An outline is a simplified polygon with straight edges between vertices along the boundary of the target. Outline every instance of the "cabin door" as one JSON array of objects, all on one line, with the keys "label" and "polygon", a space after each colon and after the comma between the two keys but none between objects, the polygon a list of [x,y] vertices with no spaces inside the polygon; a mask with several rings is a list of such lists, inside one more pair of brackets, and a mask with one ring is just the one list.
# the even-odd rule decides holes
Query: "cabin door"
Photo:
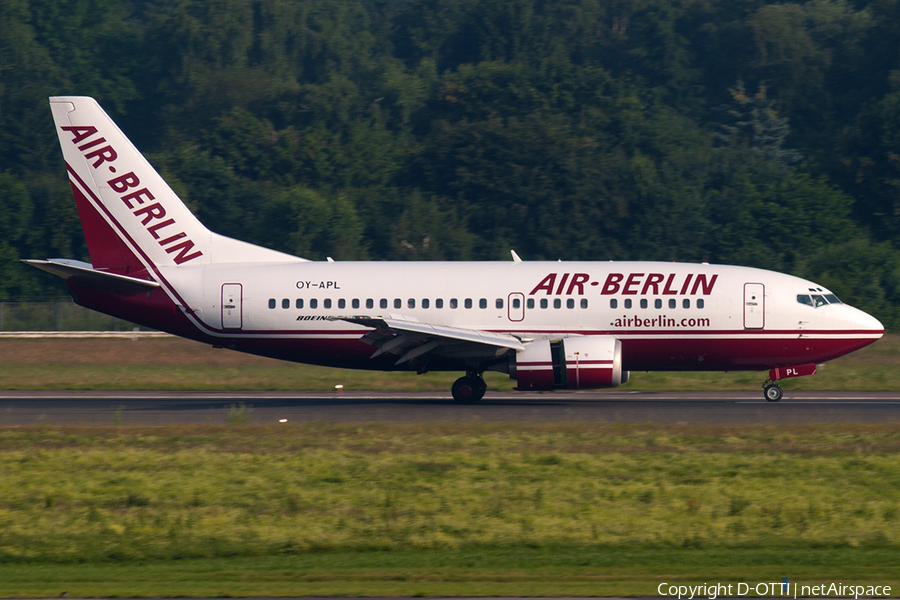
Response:
[{"label": "cabin door", "polygon": [[765,324],[764,285],[759,283],[744,283],[744,329],[763,329]]},{"label": "cabin door", "polygon": [[242,329],[242,284],[227,283],[222,285],[221,312],[223,329]]},{"label": "cabin door", "polygon": [[508,317],[511,322],[520,322],[524,320],[525,316],[525,298],[523,293],[510,293],[508,297]]}]

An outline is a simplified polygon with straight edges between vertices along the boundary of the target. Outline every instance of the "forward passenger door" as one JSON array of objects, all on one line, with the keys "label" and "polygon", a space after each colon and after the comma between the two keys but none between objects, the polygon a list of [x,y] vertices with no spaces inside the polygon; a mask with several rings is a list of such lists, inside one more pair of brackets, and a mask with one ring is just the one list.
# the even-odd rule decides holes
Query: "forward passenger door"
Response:
[{"label": "forward passenger door", "polygon": [[745,283],[744,288],[744,329],[763,329],[765,324],[765,294],[764,285],[760,283]]}]

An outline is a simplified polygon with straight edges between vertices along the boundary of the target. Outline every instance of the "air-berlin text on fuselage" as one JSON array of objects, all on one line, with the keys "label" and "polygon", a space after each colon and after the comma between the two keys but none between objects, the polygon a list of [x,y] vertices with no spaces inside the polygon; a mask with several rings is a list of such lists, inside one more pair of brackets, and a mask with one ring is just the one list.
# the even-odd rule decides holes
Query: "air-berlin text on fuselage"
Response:
[{"label": "air-berlin text on fuselage", "polygon": [[[621,294],[626,295],[711,295],[719,274],[693,273],[682,274],[674,273],[609,273],[604,281],[600,290],[601,295]],[[591,279],[588,273],[550,273],[541,280],[528,295],[535,295],[543,291],[546,295],[584,295],[586,284],[594,287],[601,286],[600,281]]]},{"label": "air-berlin text on fuselage", "polygon": [[[184,232],[172,233],[178,229],[175,219],[166,217],[166,209],[158,202],[144,203],[155,200],[154,195],[145,187],[138,188],[142,184],[133,171],[107,180],[107,184],[120,196],[121,201],[132,211],[134,216],[141,219],[141,224],[168,254],[177,253],[173,258],[174,262],[179,265],[202,256],[202,252],[198,250],[190,252],[195,245]],[[93,160],[92,167],[96,169],[107,162],[110,173],[116,173],[114,162],[117,158],[117,154],[113,147],[102,137],[98,136],[98,130],[92,126],[65,126],[61,129],[72,134],[72,142],[89,162]],[[170,227],[166,233],[161,231]]]}]

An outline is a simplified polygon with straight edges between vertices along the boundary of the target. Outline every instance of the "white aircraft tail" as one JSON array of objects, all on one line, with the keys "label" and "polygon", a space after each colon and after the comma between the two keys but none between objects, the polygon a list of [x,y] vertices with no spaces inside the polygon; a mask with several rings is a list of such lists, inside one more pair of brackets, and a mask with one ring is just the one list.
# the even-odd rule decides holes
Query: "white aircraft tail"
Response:
[{"label": "white aircraft tail", "polygon": [[127,273],[161,267],[206,265],[224,263],[295,262],[303,259],[222,236],[208,230],[194,215],[92,97],[50,97],[53,116],[86,238],[93,268]]}]

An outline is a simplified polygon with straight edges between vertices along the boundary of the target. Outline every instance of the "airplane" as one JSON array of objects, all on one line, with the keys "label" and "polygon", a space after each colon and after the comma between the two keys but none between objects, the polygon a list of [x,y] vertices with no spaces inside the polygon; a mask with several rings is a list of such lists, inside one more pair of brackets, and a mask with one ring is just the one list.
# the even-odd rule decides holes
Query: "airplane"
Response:
[{"label": "airplane", "polygon": [[770,371],[763,385],[765,399],[774,403],[782,399],[781,379],[816,374],[816,365],[864,347],[882,337],[885,329],[877,319],[840,301],[831,291],[804,279],[763,269],[702,263],[522,261],[513,250],[511,262],[370,262],[312,261],[216,234],[204,227],[92,97],[50,97],[50,106],[92,262],[62,259],[24,261],[63,278],[76,303],[128,321],[218,347],[296,362],[351,369],[464,372],[451,388],[452,397],[459,403],[477,402],[485,395],[484,371],[507,372],[521,390],[574,390],[611,388],[629,381],[629,371]]}]

